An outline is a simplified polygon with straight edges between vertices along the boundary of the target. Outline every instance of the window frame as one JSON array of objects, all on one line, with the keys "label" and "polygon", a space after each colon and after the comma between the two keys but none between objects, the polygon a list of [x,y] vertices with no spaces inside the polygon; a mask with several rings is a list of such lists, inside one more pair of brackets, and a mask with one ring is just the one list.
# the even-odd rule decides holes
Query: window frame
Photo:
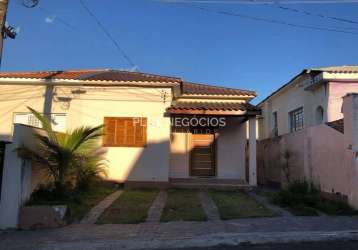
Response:
[{"label": "window frame", "polygon": [[[104,126],[103,130],[104,134],[102,140],[102,146],[105,147],[131,147],[142,148],[147,146],[147,118],[145,117],[104,117],[104,123],[103,121]],[[116,123],[119,120],[130,120],[128,119],[135,120],[133,119],[137,119],[141,120],[139,125],[142,129],[143,137],[143,142],[141,143],[137,143],[134,134],[134,143],[119,143],[115,142],[110,144],[107,140],[106,129],[106,120],[115,120]],[[116,132],[117,126],[115,123],[114,141],[116,140],[117,136]],[[135,131],[135,126],[134,129]]]},{"label": "window frame", "polygon": [[[12,124],[22,124],[22,125],[34,127],[42,129],[42,125],[40,121],[30,112],[14,112],[12,116]],[[67,122],[68,114],[66,113],[50,113],[51,119],[51,125],[53,130],[64,133],[67,131]],[[23,123],[21,122],[17,122],[17,116],[27,116],[27,122]],[[62,122],[61,126],[57,126],[55,122],[57,117],[64,117],[63,124]],[[32,120],[34,123],[31,124],[30,120]],[[39,114],[43,115],[45,114],[41,113]]]},{"label": "window frame", "polygon": [[[304,110],[302,105],[301,107],[300,107],[289,112],[289,118],[290,132],[296,132],[301,130],[304,129]],[[301,115],[301,120],[299,117],[299,115]],[[298,122],[300,121],[300,125]]]}]

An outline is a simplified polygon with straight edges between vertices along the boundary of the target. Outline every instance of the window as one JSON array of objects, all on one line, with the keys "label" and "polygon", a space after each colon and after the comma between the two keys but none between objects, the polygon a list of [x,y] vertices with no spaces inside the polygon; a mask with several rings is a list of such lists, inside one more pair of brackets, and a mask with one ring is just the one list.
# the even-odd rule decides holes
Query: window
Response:
[{"label": "window", "polygon": [[[40,128],[42,127],[40,121],[31,113],[15,113],[14,116],[14,123],[17,124],[22,124]],[[51,114],[51,118],[52,126],[55,131],[61,132],[65,132],[66,130],[66,114]]]},{"label": "window", "polygon": [[146,145],[147,129],[147,118],[133,117],[130,118],[126,117],[104,117],[104,129],[103,146],[110,147],[142,147]]},{"label": "window", "polygon": [[323,123],[324,115],[324,111],[322,107],[320,106],[319,105],[316,109],[316,125],[322,124]]},{"label": "window", "polygon": [[272,113],[272,136],[278,136],[278,120],[277,113],[276,111]]},{"label": "window", "polygon": [[290,131],[293,132],[298,131],[302,129],[303,129],[304,123],[303,125],[304,121],[303,109],[302,107],[290,112],[289,114],[290,120]]}]

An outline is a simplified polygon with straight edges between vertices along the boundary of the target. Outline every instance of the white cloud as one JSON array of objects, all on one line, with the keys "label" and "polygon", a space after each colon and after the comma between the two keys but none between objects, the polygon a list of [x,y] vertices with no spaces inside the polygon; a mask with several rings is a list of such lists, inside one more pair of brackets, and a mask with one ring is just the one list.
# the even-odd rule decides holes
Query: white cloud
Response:
[{"label": "white cloud", "polygon": [[55,21],[56,17],[56,15],[53,15],[49,16],[45,18],[45,22],[51,24]]}]

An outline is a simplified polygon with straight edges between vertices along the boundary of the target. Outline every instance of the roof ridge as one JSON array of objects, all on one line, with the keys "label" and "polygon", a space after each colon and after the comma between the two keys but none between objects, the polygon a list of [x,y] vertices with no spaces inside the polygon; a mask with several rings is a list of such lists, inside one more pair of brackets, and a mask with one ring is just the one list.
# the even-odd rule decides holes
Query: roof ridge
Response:
[{"label": "roof ridge", "polygon": [[225,90],[241,91],[244,92],[251,93],[255,95],[256,95],[256,91],[243,89],[239,88],[228,87],[215,85],[202,83],[197,83],[185,81],[185,82],[182,83],[185,84],[190,84],[198,86],[198,85],[211,88],[217,88]]},{"label": "roof ridge", "polygon": [[159,77],[157,76],[161,77],[174,78],[178,79],[183,80],[181,77],[173,76],[163,75],[150,73],[144,72],[134,71],[126,70],[114,69],[110,69],[107,71],[118,72],[123,72],[128,73],[139,74],[151,77]]},{"label": "roof ridge", "polygon": [[48,70],[30,71],[0,71],[0,74],[17,74],[21,73],[32,74],[44,73],[57,72],[78,72],[95,71],[104,71],[109,69],[77,69],[79,70],[74,69],[70,69],[68,70]]}]

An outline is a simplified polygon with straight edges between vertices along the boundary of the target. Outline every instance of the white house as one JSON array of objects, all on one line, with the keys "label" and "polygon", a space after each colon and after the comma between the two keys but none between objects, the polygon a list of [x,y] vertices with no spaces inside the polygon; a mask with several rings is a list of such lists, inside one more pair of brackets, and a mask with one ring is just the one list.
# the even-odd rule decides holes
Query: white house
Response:
[{"label": "white house", "polygon": [[[113,70],[70,70],[72,71],[18,72],[0,73],[0,141],[12,142],[6,145],[5,159],[1,173],[0,225],[4,227],[15,227],[17,220],[17,209],[26,199],[42,178],[31,164],[25,164],[16,154],[14,150],[20,145],[32,143],[31,131],[40,124],[28,110],[27,106],[51,116],[55,130],[64,132],[80,126],[95,126],[103,124],[105,134],[102,143],[108,162],[108,179],[133,187],[143,186],[158,187],[166,187],[174,185],[193,184],[201,185],[204,181],[210,184],[245,185],[256,185],[256,116],[261,112],[248,102],[256,96],[254,91],[243,90],[210,85],[186,82],[179,78],[142,73]],[[251,149],[247,152],[247,141]],[[250,130],[247,134],[247,123]]]},{"label": "white house", "polygon": [[259,120],[259,138],[264,139],[297,131],[305,128],[323,123],[330,122],[342,119],[343,115],[341,110],[343,98],[347,93],[358,92],[358,66],[337,66],[331,67],[306,69],[296,76],[258,104],[262,111],[262,115]]}]

